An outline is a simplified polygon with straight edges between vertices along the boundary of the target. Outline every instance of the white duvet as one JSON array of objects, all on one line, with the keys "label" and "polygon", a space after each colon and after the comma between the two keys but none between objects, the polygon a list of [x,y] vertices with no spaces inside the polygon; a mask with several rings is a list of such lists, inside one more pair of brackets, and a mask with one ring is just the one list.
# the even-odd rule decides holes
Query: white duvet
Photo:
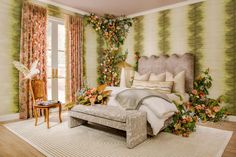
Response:
[{"label": "white duvet", "polygon": [[[159,131],[160,132],[163,127],[166,120],[174,114],[177,110],[177,109],[175,105],[176,104],[170,103],[161,98],[157,97],[152,97],[145,99],[139,109],[141,111],[143,111],[147,113],[147,120],[151,126],[154,135],[157,135]],[[111,96],[109,100],[108,105],[113,106],[117,106],[123,109],[115,98],[118,93],[128,88],[114,87],[107,87],[107,90],[112,90]],[[177,101],[181,101],[179,96],[175,96],[177,95],[173,93],[171,94],[167,94],[168,97],[172,100]],[[183,95],[184,98],[187,99],[187,94]]]}]

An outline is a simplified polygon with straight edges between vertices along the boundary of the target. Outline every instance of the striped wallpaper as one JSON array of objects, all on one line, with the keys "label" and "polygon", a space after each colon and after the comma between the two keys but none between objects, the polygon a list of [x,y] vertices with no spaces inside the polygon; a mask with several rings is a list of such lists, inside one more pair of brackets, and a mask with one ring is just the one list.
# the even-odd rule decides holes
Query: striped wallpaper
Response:
[{"label": "striped wallpaper", "polygon": [[[131,64],[135,65],[134,56],[134,52],[138,51],[143,55],[147,56],[165,54],[183,54],[188,52],[192,53],[196,56],[195,69],[196,76],[201,71],[207,68],[210,68],[210,73],[213,78],[213,85],[210,91],[210,95],[212,98],[216,98],[221,95],[227,96],[229,102],[222,105],[227,107],[231,113],[236,114],[236,45],[236,26],[232,24],[236,19],[236,0],[206,0],[206,1],[190,5],[179,7],[165,11],[153,13],[137,17],[123,46],[123,50],[128,49],[129,53],[127,61]],[[86,46],[93,46],[87,39]],[[93,58],[94,64],[89,66],[97,67],[95,65],[96,58]],[[96,74],[96,69],[94,67],[93,73],[91,70],[92,75]],[[92,51],[86,53],[97,53]],[[88,77],[91,81],[94,79]]]},{"label": "striped wallpaper", "polygon": [[[236,114],[236,36],[236,27],[233,22],[236,21],[236,0],[207,0],[200,3],[179,7],[165,11],[148,14],[144,16],[137,17],[134,24],[129,33],[122,48],[124,52],[127,48],[129,52],[127,61],[131,64],[135,65],[134,52],[139,51],[143,55],[147,56],[164,54],[174,54],[172,53],[182,54],[190,52],[196,55],[196,73],[206,68],[210,68],[210,72],[213,78],[213,86],[210,91],[210,96],[215,98],[223,94],[229,98],[229,102],[224,104],[228,108],[231,113]],[[19,57],[19,37],[21,0],[0,0],[0,20],[5,22],[0,27],[0,45],[1,49],[0,56],[0,69],[2,73],[0,77],[0,81],[2,85],[0,89],[0,97],[1,101],[0,108],[0,115],[18,111],[18,90],[16,84],[18,84],[18,74],[11,65],[11,61]],[[90,26],[86,26],[84,30],[84,43],[85,63],[87,80],[90,86],[97,86],[97,69],[100,44],[96,32]],[[54,16],[61,17],[60,9],[52,6],[46,6],[50,9],[50,14]],[[51,12],[53,10],[56,12]]]}]

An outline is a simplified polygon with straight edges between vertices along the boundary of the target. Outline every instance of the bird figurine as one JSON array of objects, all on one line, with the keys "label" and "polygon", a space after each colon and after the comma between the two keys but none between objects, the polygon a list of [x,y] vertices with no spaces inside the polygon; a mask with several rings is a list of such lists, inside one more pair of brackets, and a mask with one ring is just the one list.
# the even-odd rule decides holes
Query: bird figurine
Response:
[{"label": "bird figurine", "polygon": [[40,72],[38,68],[37,70],[38,60],[35,60],[32,64],[30,69],[29,70],[26,66],[21,63],[17,61],[13,61],[13,63],[16,69],[17,69],[21,72],[23,73],[24,77],[24,79],[31,79]]}]

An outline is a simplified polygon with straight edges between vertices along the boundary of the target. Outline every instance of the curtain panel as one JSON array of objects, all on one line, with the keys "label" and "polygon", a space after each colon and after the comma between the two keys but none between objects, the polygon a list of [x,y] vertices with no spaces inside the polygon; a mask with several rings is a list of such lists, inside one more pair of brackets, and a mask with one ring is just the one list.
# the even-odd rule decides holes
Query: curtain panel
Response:
[{"label": "curtain panel", "polygon": [[76,98],[76,92],[82,88],[83,84],[83,53],[82,49],[83,41],[83,22],[81,17],[68,15],[66,18],[66,102],[75,102]]},{"label": "curtain panel", "polygon": [[[21,41],[20,62],[23,64],[27,67],[30,68],[32,64],[35,60],[39,60],[38,67],[39,71],[41,72],[37,75],[37,79],[40,79],[46,82],[47,81],[46,68],[46,39],[47,17],[47,9],[30,3],[26,1],[23,5],[22,11],[21,32]],[[25,119],[33,117],[33,106],[32,95],[31,97],[29,86],[30,88],[29,82],[28,80],[24,80],[24,76],[20,73],[19,79],[20,83],[19,96],[20,102],[19,107],[20,105],[20,119]],[[45,87],[45,91],[47,91],[46,86]]]}]

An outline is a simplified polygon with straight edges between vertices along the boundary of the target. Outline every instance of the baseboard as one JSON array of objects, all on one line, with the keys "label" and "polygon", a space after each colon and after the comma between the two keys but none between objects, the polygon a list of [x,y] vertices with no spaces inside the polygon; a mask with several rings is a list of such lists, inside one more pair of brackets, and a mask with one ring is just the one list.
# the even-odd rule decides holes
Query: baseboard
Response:
[{"label": "baseboard", "polygon": [[224,120],[232,122],[236,122],[236,116],[231,116],[233,115],[229,116],[226,116],[228,117]]},{"label": "baseboard", "polygon": [[19,113],[12,113],[14,114],[1,115],[0,118],[0,122],[9,121],[15,120],[19,119]]}]

